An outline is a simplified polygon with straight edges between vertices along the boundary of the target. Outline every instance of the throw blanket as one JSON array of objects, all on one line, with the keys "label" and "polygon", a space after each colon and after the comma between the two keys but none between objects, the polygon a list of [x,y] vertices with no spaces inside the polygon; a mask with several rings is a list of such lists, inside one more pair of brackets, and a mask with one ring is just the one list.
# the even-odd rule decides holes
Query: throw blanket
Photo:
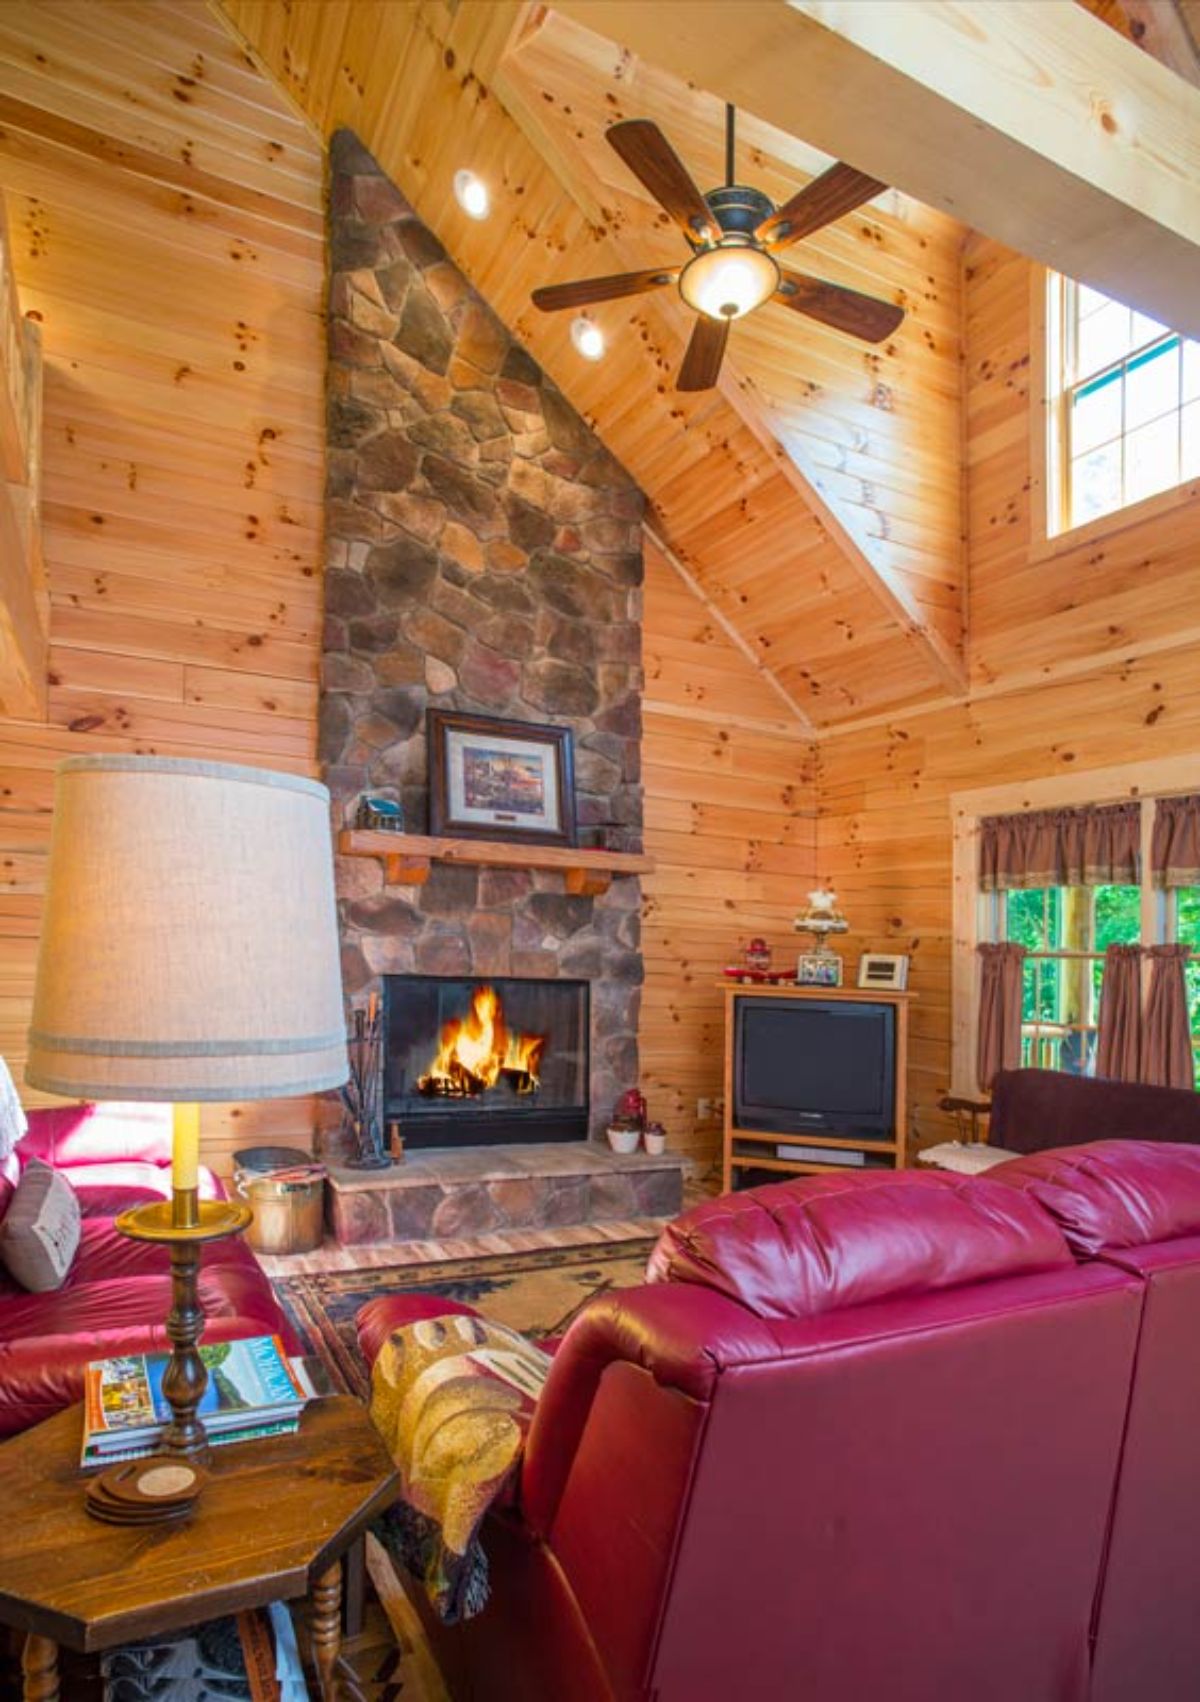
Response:
[{"label": "throw blanket", "polygon": [[487,1564],[477,1533],[485,1513],[505,1487],[516,1464],[551,1360],[516,1331],[477,1316],[452,1315],[417,1321],[394,1330],[373,1364],[370,1414],[401,1475],[401,1500],[378,1522],[377,1533],[394,1556],[422,1581],[441,1618],[450,1624],[481,1611],[487,1600]]}]

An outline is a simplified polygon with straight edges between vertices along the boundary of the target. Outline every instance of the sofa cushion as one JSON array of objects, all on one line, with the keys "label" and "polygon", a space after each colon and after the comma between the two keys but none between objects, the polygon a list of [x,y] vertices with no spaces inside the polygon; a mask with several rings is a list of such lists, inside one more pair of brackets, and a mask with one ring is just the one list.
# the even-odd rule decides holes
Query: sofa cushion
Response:
[{"label": "sofa cushion", "polygon": [[695,1283],[718,1290],[765,1319],[805,1317],[874,1300],[1048,1270],[1070,1264],[1071,1252],[1053,1220],[1019,1190],[1001,1189],[993,1181],[948,1175],[887,1172],[879,1176],[816,1177],[753,1189],[706,1202],[666,1227],[651,1255],[646,1280]]},{"label": "sofa cushion", "polygon": [[1081,1256],[1142,1246],[1200,1232],[1200,1147],[1143,1140],[1113,1139],[1032,1154],[999,1168],[992,1180],[1032,1197],[1055,1219],[1071,1247]]},{"label": "sofa cushion", "polygon": [[26,1167],[0,1227],[0,1258],[12,1278],[24,1289],[35,1294],[59,1289],[68,1274],[79,1243],[81,1218],[79,1203],[69,1183],[63,1176],[38,1160]]}]

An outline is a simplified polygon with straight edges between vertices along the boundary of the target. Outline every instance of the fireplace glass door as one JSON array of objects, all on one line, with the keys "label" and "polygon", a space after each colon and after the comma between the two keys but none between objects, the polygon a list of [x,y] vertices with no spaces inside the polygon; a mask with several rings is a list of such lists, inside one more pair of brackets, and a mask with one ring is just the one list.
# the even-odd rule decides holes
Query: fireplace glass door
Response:
[{"label": "fireplace glass door", "polygon": [[385,1104],[388,1121],[398,1121],[407,1146],[422,1147],[584,1139],[588,1130],[589,1032],[589,987],[586,981],[385,976]]}]

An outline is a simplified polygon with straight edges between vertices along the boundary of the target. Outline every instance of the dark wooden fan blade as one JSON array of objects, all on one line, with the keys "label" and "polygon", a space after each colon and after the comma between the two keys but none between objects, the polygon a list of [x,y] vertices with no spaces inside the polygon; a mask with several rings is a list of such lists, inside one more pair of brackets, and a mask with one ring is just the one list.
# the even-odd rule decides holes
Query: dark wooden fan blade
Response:
[{"label": "dark wooden fan blade", "polygon": [[532,292],[532,303],[541,310],[551,312],[643,293],[672,283],[678,275],[678,270],[658,269],[615,275],[538,288]]},{"label": "dark wooden fan blade", "polygon": [[904,318],[903,308],[832,283],[781,268],[782,283],[773,300],[832,327],[872,343],[882,341],[895,331]]},{"label": "dark wooden fan blade", "polygon": [[680,370],[676,388],[681,391],[701,391],[716,385],[728,337],[729,320],[715,320],[705,315],[699,315]]},{"label": "dark wooden fan blade", "polygon": [[772,247],[787,246],[825,226],[879,194],[887,185],[839,162],[808,184],[756,228],[755,235],[760,242]]},{"label": "dark wooden fan blade", "polygon": [[607,140],[633,173],[693,242],[703,239],[715,240],[720,234],[707,203],[662,132],[652,121],[639,119],[619,122],[607,130]]}]

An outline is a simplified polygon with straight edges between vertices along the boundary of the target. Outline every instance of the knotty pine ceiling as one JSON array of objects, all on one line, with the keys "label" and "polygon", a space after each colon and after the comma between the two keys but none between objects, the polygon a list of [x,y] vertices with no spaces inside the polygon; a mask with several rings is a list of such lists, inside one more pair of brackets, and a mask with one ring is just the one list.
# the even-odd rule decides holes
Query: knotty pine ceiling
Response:
[{"label": "knotty pine ceiling", "polygon": [[[569,315],[539,315],[528,300],[535,285],[680,260],[683,242],[603,139],[607,126],[622,116],[656,119],[704,189],[723,180],[721,103],[545,7],[524,0],[212,0],[211,7],[323,137],[341,125],[353,127],[504,320],[511,325],[648,494],[655,531],[713,608],[736,628],[793,706],[797,722],[815,727],[959,694],[965,689],[962,407],[963,227],[893,190],[796,247],[795,266],[904,304],[907,318],[893,338],[874,349],[772,305],[734,327],[720,389],[689,397],[673,388],[692,318],[670,291],[597,308],[610,353],[596,366],[581,360],[568,340]],[[781,201],[830,162],[799,139],[744,116],[740,124],[738,174]],[[200,0],[90,0],[89,8],[143,19],[154,40]],[[494,190],[492,218],[476,225],[457,209],[450,183],[462,164],[481,172]],[[201,84],[186,91],[203,150],[226,114],[206,109],[219,95]],[[1093,10],[1137,39],[1135,0],[1086,0]],[[38,8],[16,7],[25,31],[10,60],[36,45]],[[292,138],[281,135],[264,164],[286,179]],[[46,8],[48,29],[72,14],[71,4]],[[131,113],[144,92],[129,87]]]}]

